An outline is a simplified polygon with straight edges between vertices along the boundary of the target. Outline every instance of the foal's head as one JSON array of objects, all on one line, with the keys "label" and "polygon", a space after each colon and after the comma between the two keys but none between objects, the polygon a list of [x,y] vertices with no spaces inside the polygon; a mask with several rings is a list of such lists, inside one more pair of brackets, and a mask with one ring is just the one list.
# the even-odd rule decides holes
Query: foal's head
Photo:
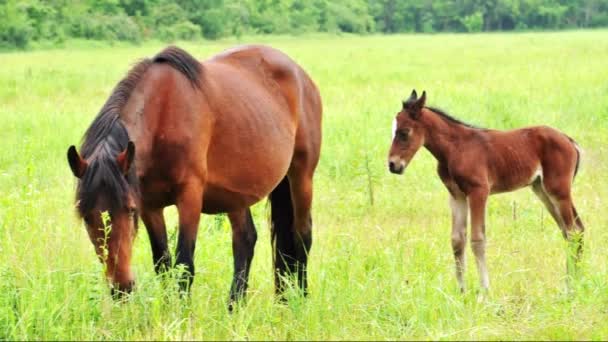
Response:
[{"label": "foal's head", "polygon": [[406,167],[417,151],[424,143],[424,130],[419,120],[426,100],[426,93],[423,91],[422,95],[419,99],[415,90],[413,90],[408,100],[404,101],[401,111],[394,118],[392,131],[393,137],[388,159],[388,166],[391,173],[402,174]]},{"label": "foal's head", "polygon": [[[125,146],[113,138],[93,147],[89,147],[86,153],[83,145],[83,154],[84,158],[79,155],[74,146],[69,147],[67,155],[69,164],[74,175],[79,179],[77,191],[77,210],[80,217],[84,220],[90,239],[101,262],[105,264],[106,277],[112,286],[112,294],[130,292],[134,283],[130,267],[131,252],[137,223],[136,208],[136,187],[134,171],[131,167],[134,157],[134,145],[130,140]],[[102,215],[105,211],[109,215]]]}]

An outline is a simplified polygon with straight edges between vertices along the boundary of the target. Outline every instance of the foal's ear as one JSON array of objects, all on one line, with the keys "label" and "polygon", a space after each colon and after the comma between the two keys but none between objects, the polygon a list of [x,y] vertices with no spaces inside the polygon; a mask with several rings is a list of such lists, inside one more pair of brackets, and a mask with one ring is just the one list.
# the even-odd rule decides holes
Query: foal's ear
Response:
[{"label": "foal's ear", "polygon": [[125,150],[118,154],[116,158],[117,163],[121,170],[125,175],[127,174],[132,164],[134,158],[135,152],[135,146],[133,142],[129,141]]},{"label": "foal's ear", "polygon": [[415,101],[410,107],[409,110],[410,115],[413,119],[417,119],[420,117],[422,108],[424,108],[426,100],[426,93],[424,90],[420,98]]},{"label": "foal's ear", "polygon": [[411,101],[412,101],[412,102],[416,100],[418,96],[417,97],[417,93],[415,89],[413,89],[411,94],[408,100],[408,102]]},{"label": "foal's ear", "polygon": [[67,156],[70,167],[75,177],[80,178],[84,175],[88,164],[84,159],[80,157],[74,145],[73,145],[68,148]]},{"label": "foal's ear", "polygon": [[405,101],[403,103],[403,108],[405,109],[407,108],[413,103],[417,100],[417,93],[414,88],[409,98]]}]

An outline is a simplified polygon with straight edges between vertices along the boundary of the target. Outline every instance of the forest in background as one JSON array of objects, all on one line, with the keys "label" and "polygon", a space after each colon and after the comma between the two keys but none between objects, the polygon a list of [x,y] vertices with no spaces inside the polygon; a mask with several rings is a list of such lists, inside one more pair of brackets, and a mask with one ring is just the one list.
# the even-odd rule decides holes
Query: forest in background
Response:
[{"label": "forest in background", "polygon": [[73,0],[0,0],[0,48],[26,48],[32,42],[60,43],[69,38],[100,40],[140,42],[149,39],[168,41],[204,38],[211,39],[248,34],[296,34],[318,32],[366,34],[370,33],[435,32],[468,32],[526,30],[551,30],[608,26],[608,0],[319,0]]}]

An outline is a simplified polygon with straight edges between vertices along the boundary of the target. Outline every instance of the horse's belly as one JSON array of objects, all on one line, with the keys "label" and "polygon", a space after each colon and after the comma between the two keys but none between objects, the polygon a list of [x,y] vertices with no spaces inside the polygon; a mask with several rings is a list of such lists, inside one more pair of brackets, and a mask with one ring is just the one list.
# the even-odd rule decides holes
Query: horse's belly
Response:
[{"label": "horse's belly", "polygon": [[[273,146],[264,149],[263,153],[253,147],[246,153],[232,153],[228,151],[216,154],[209,154],[207,162],[207,174],[203,200],[204,212],[224,212],[250,206],[267,196],[285,176],[290,166],[293,153],[293,145]],[[246,147],[242,148],[247,151]]]},{"label": "horse's belly", "polygon": [[204,191],[202,212],[208,214],[212,214],[229,212],[251,206],[261,200],[260,197],[250,194],[237,192],[212,184],[207,184]]}]

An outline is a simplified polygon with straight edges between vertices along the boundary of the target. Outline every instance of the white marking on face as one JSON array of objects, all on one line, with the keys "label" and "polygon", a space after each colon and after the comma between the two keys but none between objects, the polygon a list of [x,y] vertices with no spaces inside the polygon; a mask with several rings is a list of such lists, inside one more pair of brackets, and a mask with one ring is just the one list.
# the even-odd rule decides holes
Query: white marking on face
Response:
[{"label": "white marking on face", "polygon": [[397,120],[396,117],[393,121],[392,126],[392,134],[391,141],[394,140],[396,134],[397,124]]}]

